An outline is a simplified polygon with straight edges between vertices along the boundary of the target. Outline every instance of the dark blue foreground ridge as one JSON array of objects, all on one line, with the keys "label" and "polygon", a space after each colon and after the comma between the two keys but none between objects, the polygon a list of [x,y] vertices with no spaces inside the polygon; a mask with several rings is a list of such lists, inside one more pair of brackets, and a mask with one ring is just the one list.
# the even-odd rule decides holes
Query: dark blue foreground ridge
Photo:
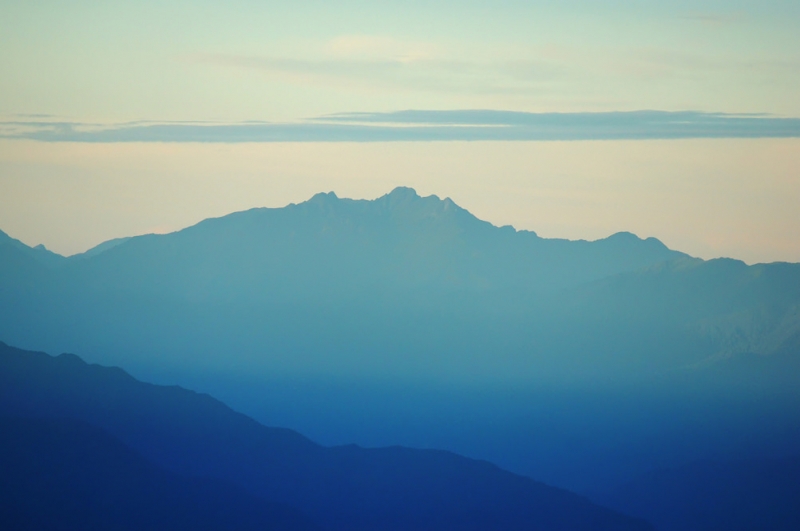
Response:
[{"label": "dark blue foreground ridge", "polygon": [[[75,419],[103,429],[152,462],[186,476],[215,478],[233,484],[253,495],[297,508],[325,529],[430,529],[435,529],[646,530],[646,524],[595,505],[581,497],[502,470],[486,462],[467,459],[448,452],[402,448],[365,449],[355,446],[324,448],[292,431],[265,427],[208,396],[181,389],[140,383],[119,369],[88,365],[74,355],[51,356],[19,350],[0,344],[0,415],[17,417]],[[48,426],[69,434],[63,447],[54,448],[52,442],[42,445],[43,461],[59,458],[50,452],[80,452],[73,445],[92,431],[54,422],[28,428],[17,421],[17,429],[2,433],[3,445],[14,447],[14,436],[31,436],[29,431],[46,430]],[[99,446],[135,461],[126,448],[102,435]],[[138,465],[119,473],[145,474],[148,466]]]},{"label": "dark blue foreground ridge", "polygon": [[297,510],[260,499],[229,483],[207,478],[193,478],[179,475],[153,464],[104,431],[81,421],[68,419],[7,417],[1,416],[0,425],[0,524],[4,530],[71,531],[136,530],[235,530],[316,531],[320,528]]}]

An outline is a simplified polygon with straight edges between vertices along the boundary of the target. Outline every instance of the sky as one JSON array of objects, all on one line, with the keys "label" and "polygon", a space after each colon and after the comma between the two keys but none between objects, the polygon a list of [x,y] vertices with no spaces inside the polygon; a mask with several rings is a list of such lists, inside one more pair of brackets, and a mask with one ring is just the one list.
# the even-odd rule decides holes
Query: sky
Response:
[{"label": "sky", "polygon": [[800,201],[800,2],[779,0],[747,1],[449,1],[156,1],[0,2],[0,229],[21,240],[72,255],[111,237],[178,229],[204,218],[255,206],[281,206],[331,189],[343,196],[373,198],[400,184],[455,200],[484,219],[535,231],[543,236],[594,239],[622,230],[660,238],[673,247],[702,257],[733,256],[750,262],[800,259],[800,217],[794,212]]}]

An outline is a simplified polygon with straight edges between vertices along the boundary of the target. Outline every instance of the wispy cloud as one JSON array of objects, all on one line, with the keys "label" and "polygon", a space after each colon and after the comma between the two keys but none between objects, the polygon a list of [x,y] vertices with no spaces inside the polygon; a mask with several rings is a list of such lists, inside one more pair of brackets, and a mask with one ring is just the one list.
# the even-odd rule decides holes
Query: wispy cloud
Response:
[{"label": "wispy cloud", "polygon": [[367,35],[343,35],[333,39],[327,43],[325,50],[329,55],[341,58],[377,60],[382,61],[399,62],[405,64],[426,60],[432,60],[436,58],[437,54],[433,45],[427,43],[402,41],[385,36]]},{"label": "wispy cloud", "polygon": [[[773,98],[779,99],[783,86],[797,81],[798,61],[792,55],[770,57],[717,54],[679,48],[642,47],[622,53],[599,45],[592,50],[553,46],[509,48],[502,53],[457,53],[422,43],[398,42],[380,36],[343,36],[332,40],[309,55],[259,55],[199,53],[181,57],[183,61],[218,68],[248,70],[258,74],[265,87],[273,84],[301,86],[313,90],[340,90],[349,95],[359,92],[367,97],[396,98],[437,98],[446,97],[460,105],[507,105],[541,109],[565,107],[573,111],[610,109],[618,105],[631,106],[630,94],[640,91],[654,101],[670,101],[674,104],[705,107],[717,101],[695,88],[705,87],[729,96],[730,92],[751,93],[755,82],[761,87],[775,87]],[[708,21],[728,19],[721,15],[694,14],[686,16]],[[731,80],[746,72],[743,82],[731,85]]]},{"label": "wispy cloud", "polygon": [[491,110],[408,110],[388,113],[341,113],[293,123],[251,122],[222,123],[206,122],[132,122],[106,125],[58,121],[22,120],[0,122],[0,138],[28,139],[51,142],[323,142],[454,141],[521,141],[711,138],[800,137],[800,118],[784,118],[761,114],[737,114],[649,111],[590,113],[532,113]]},{"label": "wispy cloud", "polygon": [[552,61],[523,60],[485,61],[442,57],[423,46],[396,46],[377,38],[345,38],[330,42],[324,56],[311,59],[303,58],[254,55],[219,54],[195,54],[184,57],[183,61],[222,67],[254,70],[272,78],[307,85],[318,85],[322,83],[350,87],[356,86],[366,89],[393,90],[472,94],[529,94],[548,90],[547,84],[561,75],[561,68]]}]

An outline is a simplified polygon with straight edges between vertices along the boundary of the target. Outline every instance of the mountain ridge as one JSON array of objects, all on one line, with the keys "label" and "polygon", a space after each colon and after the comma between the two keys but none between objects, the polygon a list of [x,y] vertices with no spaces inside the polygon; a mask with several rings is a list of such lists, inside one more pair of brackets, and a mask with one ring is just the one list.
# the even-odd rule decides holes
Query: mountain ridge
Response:
[{"label": "mountain ridge", "polygon": [[329,531],[381,529],[464,530],[494,529],[593,530],[648,530],[651,526],[595,505],[580,496],[502,470],[488,462],[466,459],[450,452],[395,447],[366,449],[356,446],[322,447],[291,430],[267,428],[210,397],[179,388],[143,384],[120,369],[87,364],[75,355],[52,356],[19,350],[0,343],[0,415],[77,419],[102,428],[157,464],[185,475],[211,477],[233,483],[255,495],[298,508]]},{"label": "mountain ridge", "polygon": [[[419,196],[413,188],[398,186],[390,192],[374,199],[357,199],[341,198],[334,192],[321,192],[300,203],[290,203],[283,207],[258,207],[230,213],[222,216],[204,219],[197,223],[165,234],[145,234],[137,236],[123,236],[104,241],[83,252],[64,257],[66,258],[91,257],[111,249],[131,239],[156,236],[164,236],[179,233],[214,220],[219,220],[247,213],[309,208],[309,206],[328,207],[334,206],[374,204],[377,210],[396,211],[404,206],[407,210],[409,205],[426,206],[422,213],[429,217],[448,212],[459,215],[472,222],[487,227],[528,234],[542,240],[595,243],[625,235],[632,235],[641,241],[655,241],[664,246],[656,237],[641,238],[627,231],[621,231],[596,240],[553,238],[541,238],[532,230],[517,229],[510,225],[497,226],[487,221],[481,220],[453,201],[449,197],[442,199],[435,195],[427,196]],[[10,240],[14,239],[0,231],[4,235]],[[19,240],[13,240],[23,245]]]},{"label": "mountain ridge", "polygon": [[[327,443],[354,441],[369,445],[402,444],[441,447],[502,463],[504,467],[579,490],[571,478],[588,477],[581,469],[596,465],[597,442],[579,439],[579,423],[617,415],[612,409],[597,412],[594,403],[620,404],[619,389],[631,390],[642,407],[627,417],[669,411],[662,425],[679,422],[690,396],[701,397],[697,408],[717,414],[727,411],[709,389],[724,397],[795,396],[800,334],[800,264],[747,265],[736,260],[702,260],[668,249],[660,242],[623,232],[595,242],[544,239],[528,232],[494,226],[443,200],[401,189],[374,200],[347,200],[330,193],[282,209],[259,208],[210,219],[173,234],[137,236],[94,256],[47,267],[16,247],[0,244],[0,338],[32,350],[81,353],[87,361],[122,367],[148,382],[175,383],[212,394],[264,423],[290,426]],[[638,473],[642,462],[628,457],[654,452],[644,441],[660,428],[618,419],[635,448],[611,454],[604,472]],[[764,406],[778,422],[793,423],[794,405],[789,398],[770,398]],[[759,421],[742,405],[742,418],[725,426],[740,430],[728,438],[742,445]],[[555,413],[578,402],[585,413],[562,417]],[[527,425],[531,417],[555,429],[535,431]],[[596,427],[598,435],[620,442],[610,428]],[[722,432],[696,425],[711,440]],[[512,434],[503,438],[495,428],[499,421]],[[561,449],[567,444],[575,449],[568,459]],[[674,450],[664,444],[656,451],[668,454]],[[517,392],[534,400],[513,399]]]},{"label": "mountain ridge", "polygon": [[212,479],[185,477],[170,472],[146,460],[117,439],[90,424],[70,419],[0,417],[0,519],[5,529],[70,530],[77,531],[194,529],[212,531],[222,530],[269,529],[289,531],[312,531],[320,528],[296,510],[259,499],[232,485]]}]

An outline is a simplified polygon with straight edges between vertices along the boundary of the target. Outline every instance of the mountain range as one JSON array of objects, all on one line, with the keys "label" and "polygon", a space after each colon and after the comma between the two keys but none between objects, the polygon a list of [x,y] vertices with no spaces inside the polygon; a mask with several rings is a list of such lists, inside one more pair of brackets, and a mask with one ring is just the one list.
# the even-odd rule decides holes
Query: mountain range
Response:
[{"label": "mountain range", "polygon": [[394,447],[370,449],[355,446],[323,447],[291,430],[266,427],[208,396],[183,389],[141,383],[120,369],[87,364],[73,354],[55,357],[0,345],[0,515],[13,529],[249,529],[404,530],[649,530],[650,525],[596,505],[579,496],[449,452]]},{"label": "mountain range", "polygon": [[207,220],[175,233],[116,239],[77,256],[63,257],[0,233],[0,338],[11,344],[52,353],[77,352],[89,362],[118,366],[150,382],[181,385],[211,394],[263,423],[295,428],[326,444],[404,445],[452,450],[566,487],[592,492],[610,483],[626,481],[650,469],[698,459],[749,457],[748,452],[787,452],[799,443],[800,395],[800,263],[748,264],[732,259],[701,260],[670,249],[657,240],[622,232],[593,242],[541,238],[532,232],[493,226],[448,200],[400,188],[375,200],[349,200],[328,192],[282,208],[260,208]]},{"label": "mountain range", "polygon": [[156,466],[104,431],[88,424],[70,419],[0,417],[0,523],[5,530],[49,530],[102,531],[110,529],[131,530],[149,529],[156,530],[196,529],[201,530],[257,530],[272,529],[285,531],[318,530],[318,526],[296,510],[259,499],[236,487],[213,479],[183,477]]}]

